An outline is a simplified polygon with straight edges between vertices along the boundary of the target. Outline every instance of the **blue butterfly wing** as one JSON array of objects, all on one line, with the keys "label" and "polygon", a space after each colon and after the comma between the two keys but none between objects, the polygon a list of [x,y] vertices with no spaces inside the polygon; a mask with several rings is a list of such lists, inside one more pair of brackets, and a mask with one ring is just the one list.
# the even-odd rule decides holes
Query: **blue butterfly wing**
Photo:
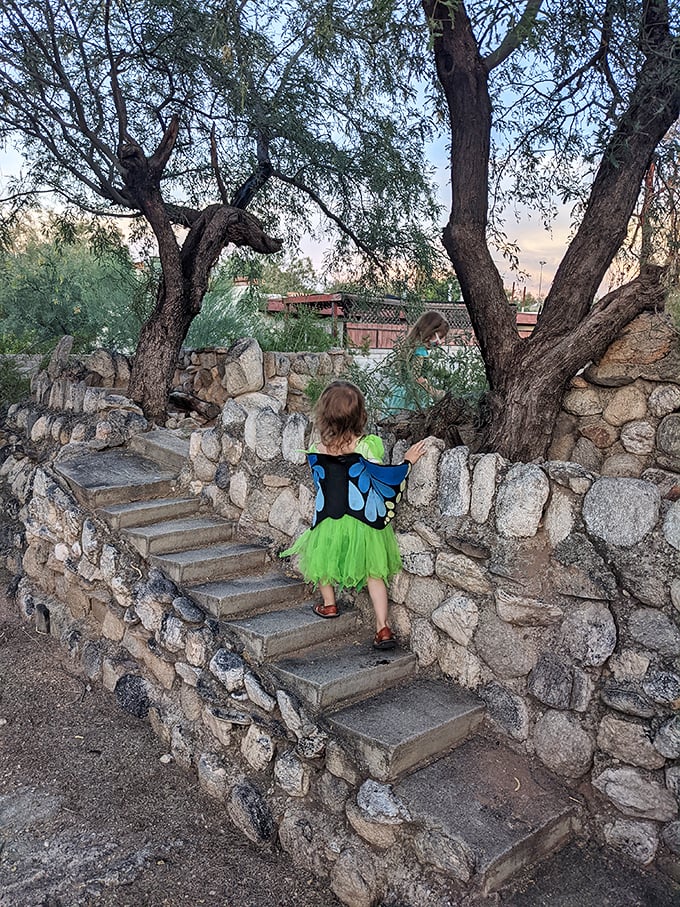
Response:
[{"label": "blue butterfly wing", "polygon": [[361,512],[364,508],[364,498],[355,484],[351,480],[348,484],[348,502],[350,509],[356,512]]}]

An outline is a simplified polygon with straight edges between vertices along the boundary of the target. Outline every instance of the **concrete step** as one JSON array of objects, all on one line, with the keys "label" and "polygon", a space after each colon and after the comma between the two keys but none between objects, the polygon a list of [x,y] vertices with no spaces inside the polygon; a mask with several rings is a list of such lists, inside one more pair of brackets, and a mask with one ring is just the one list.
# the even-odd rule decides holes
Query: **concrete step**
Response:
[{"label": "concrete step", "polygon": [[177,519],[195,514],[200,510],[200,499],[196,497],[189,498],[171,498],[147,501],[137,501],[129,503],[112,505],[100,509],[99,513],[107,523],[114,531],[126,528],[150,525],[159,521]]},{"label": "concrete step", "polygon": [[346,610],[334,619],[319,618],[313,611],[311,602],[306,602],[305,606],[266,613],[243,619],[229,622],[230,629],[234,630],[241,639],[250,655],[259,660],[283,656],[309,647],[321,644],[334,637],[341,636],[354,630],[358,621],[358,612],[354,610]]},{"label": "concrete step", "polygon": [[179,472],[187,462],[189,455],[189,441],[166,429],[155,429],[148,432],[138,434],[133,437],[131,443],[131,449],[141,454]]},{"label": "concrete step", "polygon": [[224,619],[241,616],[266,609],[279,609],[287,604],[298,603],[310,593],[308,587],[302,580],[289,578],[280,571],[270,571],[250,576],[237,577],[194,585],[187,590],[194,600],[216,617]]},{"label": "concrete step", "polygon": [[70,452],[62,459],[57,460],[54,465],[56,472],[64,478],[80,503],[91,509],[99,509],[111,505],[171,496],[178,473],[175,469],[160,466],[157,462],[125,449],[108,449],[103,451],[81,450]]},{"label": "concrete step", "polygon": [[252,570],[264,565],[267,555],[267,549],[253,544],[234,542],[164,554],[150,556],[150,563],[162,570],[177,584],[195,584],[203,581],[207,582]]},{"label": "concrete step", "polygon": [[[638,866],[620,852],[603,847],[595,840],[586,841],[578,840],[572,842],[540,866],[540,873],[530,868],[514,878],[501,893],[502,907],[610,907],[678,907],[680,903],[680,885],[667,875],[649,866]],[[668,858],[671,872],[677,867],[677,859]]]},{"label": "concrete step", "polygon": [[486,894],[500,887],[506,880],[524,867],[538,862],[561,848],[578,828],[579,803],[536,763],[511,751],[498,742],[476,738],[463,743],[450,755],[409,775],[394,786],[394,793],[407,808],[413,821],[445,840],[465,842],[474,862],[474,883]]},{"label": "concrete step", "polygon": [[234,539],[235,522],[211,516],[197,516],[159,522],[152,525],[124,529],[123,534],[144,557],[156,554],[172,553],[199,546],[207,546]]},{"label": "concrete step", "polygon": [[330,729],[344,741],[353,754],[356,764],[373,778],[384,781],[392,780],[461,744],[483,720],[485,705],[468,690],[445,682],[420,679],[409,685],[391,689],[335,713],[327,719]]},{"label": "concrete step", "polygon": [[369,639],[359,643],[340,643],[316,648],[271,664],[270,669],[280,681],[283,687],[295,693],[313,710],[319,710],[377,693],[412,677],[416,669],[416,659],[414,655],[399,648],[387,651],[373,651]]}]

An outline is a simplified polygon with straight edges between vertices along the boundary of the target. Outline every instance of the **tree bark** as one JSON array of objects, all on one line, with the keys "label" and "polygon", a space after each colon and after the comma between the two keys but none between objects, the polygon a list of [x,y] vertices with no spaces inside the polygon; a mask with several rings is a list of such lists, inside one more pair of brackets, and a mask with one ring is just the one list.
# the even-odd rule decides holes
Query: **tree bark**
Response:
[{"label": "tree bark", "polygon": [[257,218],[243,210],[226,204],[211,205],[199,212],[193,212],[187,235],[181,247],[177,239],[170,214],[161,196],[160,181],[162,170],[170,156],[176,135],[176,125],[172,122],[156,153],[148,160],[138,145],[131,143],[120,149],[119,156],[126,169],[126,190],[134,206],[144,214],[152,228],[157,241],[162,274],[154,310],[142,328],[131,371],[128,393],[141,407],[149,420],[158,423],[165,422],[168,399],[181,347],[194,318],[199,314],[211,271],[226,244],[245,245],[260,253],[270,254],[280,250],[283,241],[267,236]]}]

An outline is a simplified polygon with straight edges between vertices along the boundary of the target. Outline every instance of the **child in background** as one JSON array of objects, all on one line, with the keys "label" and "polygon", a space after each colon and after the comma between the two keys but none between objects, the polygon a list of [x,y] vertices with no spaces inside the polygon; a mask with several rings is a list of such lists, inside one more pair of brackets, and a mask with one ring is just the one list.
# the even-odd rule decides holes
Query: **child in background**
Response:
[{"label": "child in background", "polygon": [[375,613],[377,631],[372,645],[377,649],[392,649],[397,644],[387,622],[388,611],[387,582],[403,568],[393,528],[389,524],[411,467],[424,453],[425,441],[417,442],[406,451],[404,463],[394,466],[380,466],[384,453],[383,441],[375,435],[364,435],[367,419],[364,397],[358,387],[346,381],[333,381],[322,393],[315,408],[315,423],[322,442],[308,452],[308,457],[317,493],[313,523],[282,556],[298,554],[300,569],[306,581],[318,585],[323,601],[313,607],[319,617],[333,618],[338,616],[334,587],[362,589],[366,584]]},{"label": "child in background", "polygon": [[406,410],[421,410],[443,396],[443,392],[432,388],[423,373],[423,365],[433,347],[444,345],[449,329],[449,325],[446,319],[441,313],[432,311],[422,314],[412,326],[396,351],[397,377],[398,384],[393,390],[385,408],[387,415]]}]

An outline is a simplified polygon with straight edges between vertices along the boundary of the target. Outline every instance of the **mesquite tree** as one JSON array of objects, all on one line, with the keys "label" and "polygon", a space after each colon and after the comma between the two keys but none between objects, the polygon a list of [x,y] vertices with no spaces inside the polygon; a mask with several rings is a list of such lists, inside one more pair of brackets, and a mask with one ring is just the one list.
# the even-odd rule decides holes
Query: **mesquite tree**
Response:
[{"label": "mesquite tree", "polygon": [[337,252],[384,263],[423,244],[416,224],[435,212],[424,174],[422,148],[428,131],[405,75],[416,63],[411,52],[414,34],[426,32],[422,19],[399,21],[388,7],[365,0],[319,4],[313,0],[253,0],[249,3],[209,0],[5,0],[0,8],[0,140],[17,141],[29,163],[13,193],[16,199],[46,190],[80,211],[145,219],[155,236],[162,274],[154,311],[142,329],[131,376],[130,393],[151,419],[162,420],[179,348],[200,308],[212,268],[225,245],[232,243],[267,255],[282,248],[277,234],[294,238],[318,221],[326,233],[334,231]]},{"label": "mesquite tree", "polygon": [[[516,460],[528,460],[546,454],[566,383],[581,367],[601,356],[622,327],[645,308],[663,303],[662,268],[645,264],[633,279],[594,302],[604,276],[623,241],[654,152],[680,114],[680,12],[663,0],[598,0],[576,4],[553,0],[527,0],[523,3],[422,0],[431,31],[437,72],[444,94],[450,124],[452,196],[451,212],[442,239],[455,269],[485,361],[490,385],[491,420],[486,446]],[[575,200],[585,177],[588,183],[577,227],[548,292],[536,329],[528,339],[520,339],[490,247],[489,192],[508,191],[521,200],[539,203],[559,197]]]}]

